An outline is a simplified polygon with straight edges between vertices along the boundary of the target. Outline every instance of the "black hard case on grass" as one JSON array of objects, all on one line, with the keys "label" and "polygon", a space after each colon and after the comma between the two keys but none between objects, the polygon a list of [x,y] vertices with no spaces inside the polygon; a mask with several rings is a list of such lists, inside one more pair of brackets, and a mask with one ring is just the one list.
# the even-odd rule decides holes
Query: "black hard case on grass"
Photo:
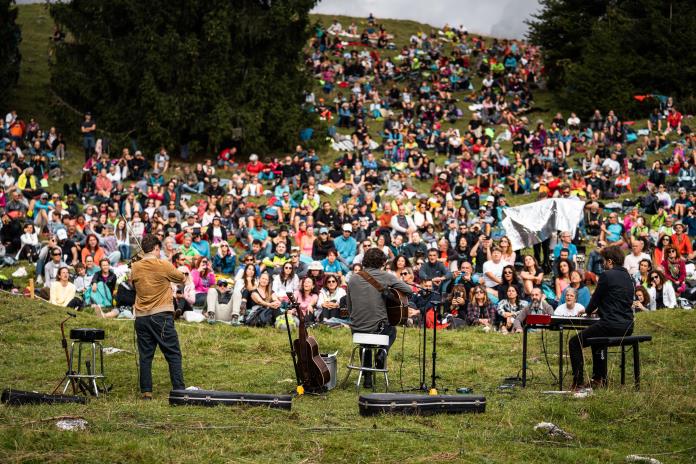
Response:
[{"label": "black hard case on grass", "polygon": [[226,405],[227,406],[263,406],[276,409],[283,409],[290,410],[292,405],[292,397],[289,395],[279,395],[247,393],[201,390],[172,390],[169,395],[169,401],[170,405],[185,405],[208,406]]},{"label": "black hard case on grass", "polygon": [[412,394],[372,393],[370,394],[360,395],[358,402],[361,416],[370,416],[385,413],[416,415],[471,413],[481,413],[485,412],[486,401],[485,397],[476,395],[436,395]]},{"label": "black hard case on grass", "polygon": [[87,401],[86,397],[80,396],[56,395],[35,392],[10,389],[6,389],[2,391],[1,402],[8,405],[42,404],[57,404],[74,403],[85,404]]}]

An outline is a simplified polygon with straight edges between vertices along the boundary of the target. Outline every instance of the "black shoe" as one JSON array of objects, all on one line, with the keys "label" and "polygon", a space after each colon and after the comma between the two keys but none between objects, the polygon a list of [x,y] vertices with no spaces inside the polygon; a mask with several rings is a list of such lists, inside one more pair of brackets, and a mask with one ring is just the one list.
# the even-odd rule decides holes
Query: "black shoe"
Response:
[{"label": "black shoe", "polygon": [[367,389],[372,389],[373,387],[373,381],[372,376],[365,376],[364,379],[363,383],[363,387]]}]

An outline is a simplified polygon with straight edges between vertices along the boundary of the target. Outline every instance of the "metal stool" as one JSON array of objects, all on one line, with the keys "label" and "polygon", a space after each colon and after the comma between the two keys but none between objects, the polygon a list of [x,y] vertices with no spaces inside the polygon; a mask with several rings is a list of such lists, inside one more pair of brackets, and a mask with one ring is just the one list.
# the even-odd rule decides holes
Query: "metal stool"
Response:
[{"label": "metal stool", "polygon": [[[101,383],[102,391],[106,392],[103,357],[103,348],[101,340],[104,340],[105,334],[103,329],[89,328],[70,329],[70,338],[72,341],[70,351],[70,367],[67,377],[67,381],[63,391],[64,395],[72,381],[80,385],[85,378],[87,381],[89,390],[95,397],[99,397],[99,388],[97,384],[97,379]],[[83,346],[85,346],[85,363],[85,372],[82,372]],[[77,343],[77,361],[75,358],[75,346]]]},{"label": "metal stool", "polygon": [[[389,343],[389,336],[380,334],[354,333],[352,338],[354,346],[347,367],[347,375],[342,384],[346,384],[353,369],[359,371],[356,389],[359,390],[361,381],[363,377],[363,372],[375,373],[379,372],[383,373],[385,381],[385,391],[388,391],[389,385],[387,363],[386,365]],[[376,368],[376,360],[379,353],[383,353],[385,362],[383,368]],[[365,358],[365,354],[370,351],[372,362],[370,367],[363,367]],[[354,365],[355,354],[359,349],[359,357],[360,363],[358,366]]]}]

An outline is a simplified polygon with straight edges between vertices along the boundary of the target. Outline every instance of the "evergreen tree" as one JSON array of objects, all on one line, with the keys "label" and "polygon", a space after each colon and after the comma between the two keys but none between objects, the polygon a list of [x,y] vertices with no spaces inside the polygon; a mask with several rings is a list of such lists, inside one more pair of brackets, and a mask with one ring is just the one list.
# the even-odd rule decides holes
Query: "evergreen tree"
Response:
[{"label": "evergreen tree", "polygon": [[563,83],[564,71],[564,65],[579,60],[587,40],[591,36],[592,29],[597,20],[605,14],[609,0],[540,0],[541,10],[533,16],[533,20],[527,21],[529,28],[528,36],[531,42],[542,46],[542,52],[547,79],[549,87],[553,89],[560,87]]},{"label": "evergreen tree", "polygon": [[10,90],[17,84],[20,70],[21,55],[19,49],[19,45],[21,41],[21,32],[19,27],[16,23],[18,11],[13,0],[0,0],[0,103],[6,102]]},{"label": "evergreen tree", "polygon": [[[540,40],[546,57],[553,56],[560,69],[549,67],[550,77],[557,92],[558,101],[564,108],[571,108],[587,116],[596,108],[604,110],[613,109],[629,116],[645,116],[647,109],[633,99],[633,95],[654,93],[674,96],[692,111],[696,97],[696,51],[693,45],[696,41],[696,2],[689,0],[616,0],[609,2],[604,13],[592,20],[590,30],[585,32],[579,47],[565,47],[551,39],[551,31],[561,23],[570,25],[575,14],[577,23],[585,27],[584,16],[565,7],[561,14],[558,9],[561,3],[567,4],[574,0],[544,0],[545,9],[532,26],[530,37]],[[548,50],[556,45],[559,49]],[[552,14],[551,4],[556,8]]]},{"label": "evergreen tree", "polygon": [[310,35],[309,12],[317,0],[290,0],[270,3],[257,0],[149,0],[74,0],[51,5],[51,15],[68,33],[67,39],[56,51],[56,62],[52,68],[51,86],[56,94],[71,106],[95,114],[99,126],[114,134],[133,136],[144,146],[192,144],[202,148],[212,149],[235,136],[236,128],[241,128],[244,148],[265,152],[288,148],[296,141],[300,129],[311,122],[311,117],[300,108],[303,91],[311,85],[302,66],[302,50]]}]

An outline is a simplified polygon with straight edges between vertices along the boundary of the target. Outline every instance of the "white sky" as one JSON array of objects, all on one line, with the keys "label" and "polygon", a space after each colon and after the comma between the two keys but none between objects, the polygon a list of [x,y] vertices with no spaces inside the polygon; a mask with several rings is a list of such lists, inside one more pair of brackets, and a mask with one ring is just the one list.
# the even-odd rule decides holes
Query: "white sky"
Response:
[{"label": "white sky", "polygon": [[407,19],[418,21],[440,27],[447,23],[451,25],[464,25],[471,32],[499,37],[522,38],[527,28],[523,21],[529,18],[531,13],[536,12],[539,7],[538,0],[373,0],[321,0],[313,12],[317,13],[367,17],[371,12],[378,18]]}]

